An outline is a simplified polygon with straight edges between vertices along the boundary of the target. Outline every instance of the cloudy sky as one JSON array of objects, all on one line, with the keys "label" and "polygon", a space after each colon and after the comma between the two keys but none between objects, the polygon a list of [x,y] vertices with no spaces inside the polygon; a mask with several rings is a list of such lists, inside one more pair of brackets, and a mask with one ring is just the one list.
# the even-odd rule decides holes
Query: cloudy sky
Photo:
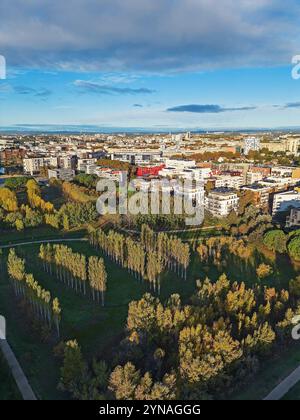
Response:
[{"label": "cloudy sky", "polygon": [[300,126],[300,81],[291,77],[292,57],[300,54],[300,5],[298,0],[161,0],[70,0],[66,2],[55,0],[0,0],[0,52],[7,60],[7,80],[0,80],[0,126],[18,124],[79,124],[108,126],[161,128],[165,127],[217,129],[222,128]]}]

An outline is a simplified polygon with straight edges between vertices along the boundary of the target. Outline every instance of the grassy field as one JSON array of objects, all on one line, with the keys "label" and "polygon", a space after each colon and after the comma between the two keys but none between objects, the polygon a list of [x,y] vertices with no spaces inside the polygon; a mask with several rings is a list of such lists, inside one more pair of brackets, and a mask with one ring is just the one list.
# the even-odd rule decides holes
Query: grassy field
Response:
[{"label": "grassy field", "polygon": [[297,385],[292,389],[291,390],[283,399],[284,400],[300,400],[300,383],[297,384],[299,385]]},{"label": "grassy field", "polygon": [[[63,339],[78,339],[86,358],[110,356],[112,346],[117,345],[122,336],[126,322],[129,301],[140,299],[143,294],[149,290],[146,284],[141,283],[128,273],[106,259],[106,264],[108,275],[108,290],[106,296],[106,306],[103,308],[86,297],[79,295],[59,282],[55,277],[45,274],[37,260],[39,245],[30,245],[18,248],[18,253],[24,255],[26,259],[28,272],[32,272],[41,284],[59,298],[63,311],[61,329]],[[8,340],[13,348],[36,394],[42,399],[58,399],[66,397],[56,389],[59,379],[59,362],[54,358],[53,351],[54,343],[43,343],[40,339],[38,334],[33,333],[16,302],[7,278],[4,274],[0,279],[0,313],[6,314],[8,325]],[[162,281],[161,299],[165,299],[175,292],[179,292],[184,298],[190,296],[195,287],[195,281],[191,279],[185,283],[172,274],[164,274]],[[98,254],[86,243],[77,242],[68,244],[76,251],[81,252],[88,256]]]},{"label": "grassy field", "polygon": [[0,379],[1,377],[0,384],[0,400],[20,400],[22,399],[20,394],[14,381],[14,380],[9,371],[9,369],[1,353],[0,354]]},{"label": "grassy field", "polygon": [[35,228],[28,228],[22,232],[12,231],[0,231],[0,245],[6,245],[13,244],[19,242],[33,241],[62,238],[79,238],[85,235],[86,231],[84,228],[76,230],[72,230],[68,232],[64,232],[50,227],[51,226],[42,226]]},{"label": "grassy field", "polygon": [[[266,397],[269,393],[297,367],[300,365],[300,343],[296,343],[285,351],[277,358],[273,358],[269,361],[264,362],[259,373],[256,376],[254,382],[243,388],[232,396],[232,399],[241,400],[261,400]],[[300,384],[296,387],[295,392],[298,388],[298,399],[300,399]]]},{"label": "grassy field", "polygon": [[[110,356],[112,347],[118,344],[122,336],[126,320],[129,302],[140,298],[145,292],[149,290],[147,285],[138,281],[124,270],[114,264],[110,260],[105,259],[108,276],[108,290],[106,296],[106,306],[103,308],[86,297],[79,295],[59,282],[54,276],[50,276],[45,273],[37,259],[39,245],[28,245],[18,248],[18,253],[22,253],[25,257],[27,262],[27,271],[33,273],[38,281],[54,295],[59,298],[63,310],[61,329],[63,339],[77,339],[81,346],[86,357],[90,358],[95,357],[103,358]],[[5,275],[0,275],[0,313],[6,315],[8,323],[8,339],[16,354],[37,396],[42,399],[61,399],[67,397],[56,389],[59,379],[59,361],[54,358],[53,351],[54,342],[48,343],[42,342],[38,334],[33,332],[17,303],[12,292],[8,279]],[[250,285],[256,278],[255,270],[256,264],[267,259],[263,256],[257,256],[255,265],[245,264],[240,260],[233,258],[219,268],[201,264],[196,254],[192,259],[188,279],[186,283],[171,273],[165,273],[162,278],[161,299],[165,300],[173,293],[179,293],[185,303],[195,290],[196,279],[204,279],[207,275],[214,281],[222,272],[226,272],[231,280],[244,281]],[[257,377],[253,385],[235,395],[233,399],[262,399],[277,383],[291,372],[300,362],[300,346],[295,345],[277,360],[264,364],[263,369]],[[278,260],[272,277],[264,280],[264,284],[286,287],[289,279],[296,275],[293,266],[287,266],[285,261]],[[88,243],[78,242],[73,242],[68,244],[74,251],[83,253],[88,256],[98,254]]]}]

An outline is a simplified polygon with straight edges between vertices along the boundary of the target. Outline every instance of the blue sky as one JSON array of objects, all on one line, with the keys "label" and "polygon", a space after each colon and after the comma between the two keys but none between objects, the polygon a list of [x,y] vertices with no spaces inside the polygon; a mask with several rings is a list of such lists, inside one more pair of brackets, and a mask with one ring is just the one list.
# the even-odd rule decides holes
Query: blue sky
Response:
[{"label": "blue sky", "polygon": [[275,0],[242,0],[238,2],[231,0],[125,0],[71,0],[65,4],[55,0],[45,0],[42,8],[39,1],[2,0],[0,14],[0,53],[7,59],[7,80],[0,80],[0,126],[19,124],[54,124],[162,128],[166,127],[216,129],[300,126],[300,82],[291,78],[292,56],[300,53],[300,33],[299,28],[300,8],[297,0],[282,2]]}]

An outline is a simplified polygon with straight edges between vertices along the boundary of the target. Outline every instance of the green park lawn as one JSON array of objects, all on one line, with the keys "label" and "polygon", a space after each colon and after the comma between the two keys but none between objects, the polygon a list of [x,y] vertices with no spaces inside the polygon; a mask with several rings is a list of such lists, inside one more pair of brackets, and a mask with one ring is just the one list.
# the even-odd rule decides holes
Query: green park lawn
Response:
[{"label": "green park lawn", "polygon": [[21,398],[15,382],[3,357],[1,353],[0,355],[0,379],[1,377],[0,384],[0,400],[20,400]]},{"label": "green park lawn", "polygon": [[[143,294],[149,290],[147,284],[138,281],[126,271],[105,258],[108,277],[106,304],[104,308],[72,290],[57,280],[54,275],[50,276],[44,272],[38,259],[39,245],[28,245],[17,248],[17,253],[25,257],[27,264],[27,272],[32,272],[41,285],[51,291],[53,297],[58,297],[62,307],[61,340],[77,339],[81,346],[84,354],[90,361],[93,357],[102,358],[109,357],[113,347],[117,345],[122,337],[126,321],[129,301],[140,299]],[[56,343],[52,338],[50,343],[42,341],[39,333],[33,331],[15,299],[7,277],[4,273],[0,278],[0,313],[6,315],[8,324],[8,339],[18,358],[38,398],[45,399],[60,399],[68,397],[56,389],[59,379],[59,366],[61,362],[54,357],[53,348]],[[197,278],[203,280],[208,275],[213,281],[223,272],[227,273],[229,278],[234,281],[244,281],[250,285],[256,279],[255,266],[245,265],[242,261],[234,259],[222,267],[217,268],[201,264],[196,255],[192,259],[187,282],[182,280],[172,273],[166,273],[162,276],[161,299],[165,300],[173,293],[179,293],[185,303],[195,290]],[[291,372],[300,362],[300,345],[289,350],[277,360],[264,364],[263,369],[255,380],[255,384],[248,386],[237,395],[233,399],[262,399],[277,383]],[[271,278],[264,280],[264,284],[286,287],[289,279],[296,275],[291,267],[287,267],[285,261],[278,261],[278,265]],[[74,251],[83,253],[87,256],[97,255],[97,251],[92,248],[88,243],[78,242],[67,243]],[[264,257],[257,255],[257,263],[265,261]],[[3,250],[6,255],[8,250]]]},{"label": "green park lawn", "polygon": [[64,232],[53,228],[49,226],[41,226],[36,228],[28,228],[25,230],[20,232],[14,231],[0,231],[0,245],[7,245],[16,243],[21,242],[26,242],[51,239],[64,238],[78,238],[86,234],[86,230],[82,228],[76,230],[72,230],[68,232]]},{"label": "green park lawn", "polygon": [[[26,257],[27,267],[27,272],[32,272],[41,285],[50,291],[53,297],[58,297],[62,307],[61,340],[77,339],[81,346],[85,356],[89,358],[110,356],[112,347],[118,344],[122,336],[126,322],[129,301],[141,298],[143,294],[149,290],[146,284],[140,282],[124,270],[105,258],[108,277],[108,290],[106,294],[106,306],[103,308],[98,304],[68,288],[53,276],[46,274],[37,258],[39,245],[28,245],[23,247],[17,247],[17,253]],[[42,399],[58,399],[67,397],[57,390],[57,386],[59,379],[59,361],[53,356],[53,349],[55,342],[48,343],[42,342],[38,334],[33,332],[17,303],[6,275],[1,275],[0,280],[0,313],[6,314],[8,326],[8,339],[28,378],[37,396]],[[172,274],[164,274],[162,281],[161,298],[165,299],[177,291],[184,296],[189,297],[195,288],[195,282],[191,280],[185,283]],[[95,250],[90,247],[88,243],[74,242],[67,244],[75,251],[81,252],[88,256],[98,254]],[[9,250],[4,250],[5,255]]]},{"label": "green park lawn", "polygon": [[291,389],[289,393],[282,399],[284,400],[300,400],[300,383],[298,383],[295,387]]}]

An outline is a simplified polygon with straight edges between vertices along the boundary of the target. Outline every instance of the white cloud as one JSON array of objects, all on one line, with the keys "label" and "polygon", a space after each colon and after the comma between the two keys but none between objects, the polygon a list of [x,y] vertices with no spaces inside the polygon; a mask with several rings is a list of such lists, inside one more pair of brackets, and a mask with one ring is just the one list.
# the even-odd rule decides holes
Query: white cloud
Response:
[{"label": "white cloud", "polygon": [[300,43],[298,26],[300,14],[299,6],[296,0],[281,1],[276,0],[178,0],[71,0],[64,2],[57,0],[44,0],[41,6],[40,0],[1,0],[0,29],[0,52],[6,55],[10,64],[68,70],[137,71],[184,71],[221,67],[237,67],[249,65],[274,65],[290,62],[291,55],[295,54]]}]

